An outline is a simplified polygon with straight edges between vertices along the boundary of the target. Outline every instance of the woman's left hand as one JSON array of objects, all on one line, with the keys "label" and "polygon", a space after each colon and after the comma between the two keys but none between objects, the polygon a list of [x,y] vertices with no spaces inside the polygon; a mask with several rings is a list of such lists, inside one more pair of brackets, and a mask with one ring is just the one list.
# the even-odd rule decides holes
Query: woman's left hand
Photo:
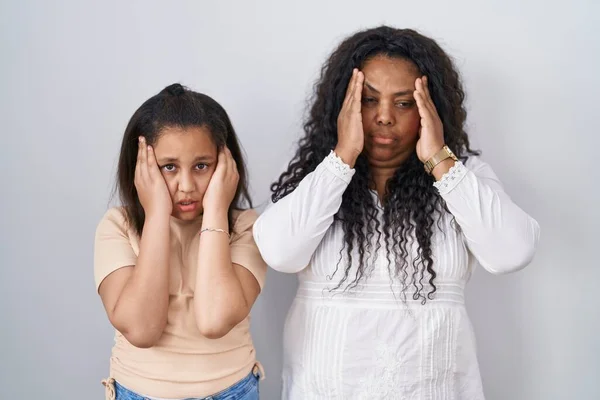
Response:
[{"label": "woman's left hand", "polygon": [[414,97],[417,103],[418,110],[421,118],[420,122],[419,139],[416,146],[417,157],[424,163],[441,150],[445,143],[444,138],[443,125],[429,92],[428,85],[428,80],[426,76],[416,79]]}]

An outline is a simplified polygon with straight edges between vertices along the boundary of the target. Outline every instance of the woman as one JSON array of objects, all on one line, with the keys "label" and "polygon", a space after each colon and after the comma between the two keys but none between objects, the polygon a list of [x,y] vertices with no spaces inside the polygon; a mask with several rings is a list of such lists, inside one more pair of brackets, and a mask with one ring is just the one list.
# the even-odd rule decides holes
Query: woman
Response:
[{"label": "woman", "polygon": [[284,344],[283,399],[484,399],[472,328],[464,304],[464,289],[476,262],[492,273],[501,274],[519,270],[531,262],[538,240],[539,224],[511,201],[491,168],[470,148],[465,126],[464,94],[459,76],[448,55],[432,40],[410,29],[401,30],[383,26],[356,33],[342,42],[324,65],[298,151],[286,170],[272,186],[272,205],[259,217],[254,228],[254,238],[267,264],[279,271],[298,274],[300,286],[285,325]]}]

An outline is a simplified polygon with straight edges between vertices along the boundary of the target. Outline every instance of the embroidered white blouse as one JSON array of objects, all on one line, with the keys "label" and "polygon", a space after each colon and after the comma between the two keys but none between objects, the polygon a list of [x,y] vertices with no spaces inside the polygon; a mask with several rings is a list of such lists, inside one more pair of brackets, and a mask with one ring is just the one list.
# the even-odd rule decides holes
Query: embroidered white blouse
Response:
[{"label": "embroidered white blouse", "polygon": [[[344,291],[344,287],[331,291],[341,279],[347,260],[344,249],[340,266],[336,269],[343,244],[343,230],[333,219],[342,204],[342,196],[355,172],[332,152],[314,171],[306,176],[294,192],[268,207],[255,223],[254,237],[265,261],[275,270],[298,274],[299,287],[285,324],[284,337],[283,399],[297,400],[328,399],[420,399],[484,399],[477,359],[474,334],[464,304],[464,288],[476,263],[495,274],[509,273],[525,267],[532,259],[538,242],[539,224],[510,200],[490,166],[477,157],[471,156],[464,166],[460,161],[435,184],[452,215],[443,213],[432,238],[436,292],[433,299],[422,305],[421,300],[413,300],[413,288],[409,286],[403,296],[400,281],[391,279],[383,239],[377,236],[374,241],[381,240],[378,253],[366,261],[371,272],[355,289]],[[417,251],[416,238],[409,241],[409,269]],[[353,255],[353,264],[359,258]]]}]

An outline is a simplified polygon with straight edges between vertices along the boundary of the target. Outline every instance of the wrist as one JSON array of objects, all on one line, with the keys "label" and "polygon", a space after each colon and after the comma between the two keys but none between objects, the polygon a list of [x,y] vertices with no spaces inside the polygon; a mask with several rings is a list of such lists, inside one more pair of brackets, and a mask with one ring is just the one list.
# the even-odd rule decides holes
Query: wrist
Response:
[{"label": "wrist", "polygon": [[431,173],[431,174],[435,179],[436,181],[440,181],[444,175],[445,174],[455,165],[456,161],[451,158],[448,158],[443,161],[437,164],[433,169]]},{"label": "wrist", "polygon": [[171,213],[164,211],[151,211],[145,215],[145,223],[149,223],[153,224],[158,223],[168,223],[170,219]]},{"label": "wrist", "polygon": [[427,151],[423,152],[423,157],[421,158],[420,156],[420,162],[425,163],[432,158],[437,154],[444,148],[445,144],[443,141],[441,144],[437,144],[430,147]]},{"label": "wrist", "polygon": [[204,208],[202,223],[202,227],[221,228],[228,228],[228,209],[223,207],[216,206],[214,207],[208,207]]},{"label": "wrist", "polygon": [[[448,146],[444,145],[439,151],[435,153],[423,163],[426,173],[433,175],[434,169],[437,170],[434,176],[438,178],[439,171],[441,170],[446,172],[458,159]],[[441,177],[444,172],[442,172]]]},{"label": "wrist", "polygon": [[360,153],[354,150],[350,150],[346,149],[339,145],[334,149],[334,153],[346,164],[352,168],[353,168]]}]

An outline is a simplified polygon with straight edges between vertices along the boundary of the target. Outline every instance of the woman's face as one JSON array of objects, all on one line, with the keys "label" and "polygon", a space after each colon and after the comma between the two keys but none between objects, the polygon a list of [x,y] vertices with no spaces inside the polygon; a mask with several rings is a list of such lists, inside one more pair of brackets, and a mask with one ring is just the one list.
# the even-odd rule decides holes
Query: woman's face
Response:
[{"label": "woman's face", "polygon": [[364,151],[372,167],[399,167],[414,151],[418,140],[420,125],[420,117],[413,93],[415,89],[415,81],[421,75],[416,66],[408,60],[380,55],[366,61],[361,69],[365,76],[365,80],[362,94],[362,121],[365,138]]}]

